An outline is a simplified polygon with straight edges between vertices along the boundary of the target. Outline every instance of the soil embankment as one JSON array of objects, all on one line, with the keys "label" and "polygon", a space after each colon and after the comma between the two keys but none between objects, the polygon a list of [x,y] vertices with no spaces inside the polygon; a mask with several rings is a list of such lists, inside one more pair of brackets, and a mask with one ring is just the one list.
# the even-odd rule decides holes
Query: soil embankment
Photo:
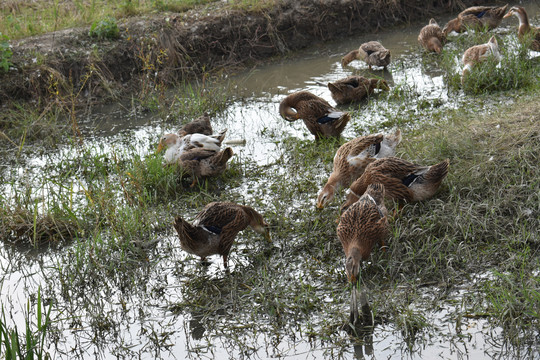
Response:
[{"label": "soil embankment", "polygon": [[159,86],[163,87],[210,72],[232,67],[239,67],[274,56],[307,47],[313,43],[386,28],[410,21],[418,21],[450,12],[458,12],[462,7],[488,3],[486,1],[454,0],[408,1],[332,0],[328,1],[296,0],[276,1],[274,6],[258,10],[242,10],[226,4],[217,3],[181,14],[169,14],[147,18],[132,18],[120,24],[120,38],[116,40],[96,40],[88,35],[88,28],[65,30],[19,41],[13,47],[12,67],[9,72],[0,75],[0,106],[12,101],[37,101],[42,107],[52,100],[59,101],[79,102],[81,93],[85,101],[104,100],[135,93],[149,93]]}]

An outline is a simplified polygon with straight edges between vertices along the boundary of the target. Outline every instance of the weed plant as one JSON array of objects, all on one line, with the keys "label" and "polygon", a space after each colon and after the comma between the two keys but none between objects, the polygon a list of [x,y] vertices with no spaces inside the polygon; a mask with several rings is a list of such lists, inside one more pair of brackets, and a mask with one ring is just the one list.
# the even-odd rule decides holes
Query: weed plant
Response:
[{"label": "weed plant", "polygon": [[11,64],[12,51],[11,50],[8,37],[4,35],[0,32],[0,67],[4,72],[8,71]]},{"label": "weed plant", "polygon": [[500,64],[491,57],[475,66],[461,84],[461,76],[463,65],[461,61],[463,54],[469,47],[487,42],[492,34],[479,32],[469,37],[464,36],[457,38],[456,42],[444,48],[441,65],[445,72],[445,79],[450,89],[457,91],[462,88],[466,93],[475,95],[515,89],[527,88],[538,84],[539,71],[534,59],[528,56],[527,44],[518,43],[514,35],[506,43],[499,37],[498,41],[501,58]]},{"label": "weed plant", "polygon": [[119,29],[115,17],[107,17],[102,19],[94,21],[91,26],[89,31],[89,35],[96,38],[101,39],[115,39],[119,37]]},{"label": "weed plant", "polygon": [[[51,326],[50,312],[53,307],[49,306],[48,311],[44,308],[40,290],[38,288],[36,310],[36,325],[33,324],[30,312],[30,301],[28,299],[25,320],[25,331],[20,333],[16,326],[12,330],[7,323],[4,308],[2,305],[2,315],[0,318],[0,351],[6,359],[35,359],[40,360],[51,359],[50,355],[45,349],[45,340]],[[36,330],[33,329],[35,325]]]}]

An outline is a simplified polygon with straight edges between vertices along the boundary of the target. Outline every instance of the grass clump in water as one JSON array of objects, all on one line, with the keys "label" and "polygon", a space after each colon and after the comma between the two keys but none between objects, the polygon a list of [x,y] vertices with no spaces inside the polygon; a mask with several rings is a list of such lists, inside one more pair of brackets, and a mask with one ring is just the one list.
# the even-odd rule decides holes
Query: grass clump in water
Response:
[{"label": "grass clump in water", "polygon": [[45,338],[51,325],[50,314],[52,307],[45,311],[40,289],[38,289],[37,297],[36,318],[35,330],[33,330],[34,326],[30,314],[30,300],[28,300],[25,319],[24,318],[25,329],[24,333],[20,333],[16,326],[11,330],[6,322],[5,309],[1,305],[2,313],[0,320],[0,351],[6,359],[35,359],[40,360],[47,359],[51,359],[50,355],[45,349]]},{"label": "grass clump in water", "polygon": [[498,39],[501,61],[497,62],[493,57],[489,57],[484,61],[474,66],[471,71],[464,79],[463,85],[461,81],[462,71],[462,55],[469,47],[487,42],[491,34],[479,33],[471,38],[465,37],[460,37],[453,46],[446,47],[443,54],[441,65],[445,72],[445,79],[450,88],[456,91],[462,88],[466,93],[475,95],[500,91],[505,91],[526,88],[533,88],[538,87],[540,73],[537,60],[529,58],[526,46],[517,42],[515,38],[505,43]]}]

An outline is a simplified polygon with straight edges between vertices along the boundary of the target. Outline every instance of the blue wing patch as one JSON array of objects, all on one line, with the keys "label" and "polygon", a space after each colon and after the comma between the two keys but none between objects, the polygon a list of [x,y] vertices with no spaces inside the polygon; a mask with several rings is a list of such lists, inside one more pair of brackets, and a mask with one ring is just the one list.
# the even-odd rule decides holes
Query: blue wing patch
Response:
[{"label": "blue wing patch", "polygon": [[481,12],[476,15],[478,17],[476,18],[480,18],[483,17],[486,13],[486,11],[483,11]]},{"label": "blue wing patch", "polygon": [[402,181],[403,184],[408,187],[418,178],[418,175],[415,175],[414,173],[406,176]]},{"label": "blue wing patch", "polygon": [[210,225],[203,225],[201,227],[210,232],[219,235],[221,233],[222,229],[222,228],[216,226]]}]

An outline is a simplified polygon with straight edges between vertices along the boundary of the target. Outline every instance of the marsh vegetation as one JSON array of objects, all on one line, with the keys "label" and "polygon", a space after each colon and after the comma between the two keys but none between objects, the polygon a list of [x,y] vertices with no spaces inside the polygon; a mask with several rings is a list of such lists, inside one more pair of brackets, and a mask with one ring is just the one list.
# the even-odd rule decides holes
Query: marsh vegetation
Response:
[{"label": "marsh vegetation", "polygon": [[[376,94],[361,103],[339,108],[350,110],[352,119],[340,140],[325,139],[315,142],[301,123],[291,125],[279,118],[277,107],[283,95],[304,87],[330,100],[329,91],[316,84],[354,73],[366,74],[363,64],[341,69],[339,57],[359,39],[319,45],[285,59],[233,77],[206,79],[176,87],[171,91],[151,87],[128,103],[103,107],[93,104],[80,108],[62,98],[48,106],[19,105],[1,114],[0,227],[1,351],[3,356],[46,358],[135,358],[347,358],[373,353],[379,357],[430,358],[434,356],[488,358],[538,358],[540,291],[539,263],[540,189],[540,90],[538,54],[525,50],[516,40],[514,22],[497,33],[504,60],[500,65],[487,63],[474,71],[462,90],[458,58],[469,45],[487,41],[488,33],[453,36],[440,56],[424,54],[415,42],[419,26],[377,34],[395,52],[389,71],[373,73],[390,81],[390,91]],[[397,156],[419,163],[434,163],[450,158],[450,172],[436,196],[428,201],[408,205],[392,220],[387,252],[376,249],[361,271],[375,321],[374,330],[354,337],[342,329],[348,320],[349,291],[343,265],[343,251],[335,233],[343,192],[322,212],[315,207],[317,193],[331,171],[333,154],[344,141],[361,134],[390,131],[398,126],[404,132]],[[238,237],[229,259],[229,271],[225,271],[217,255],[208,267],[181,250],[171,222],[178,213],[189,220],[210,201],[230,201],[249,205],[261,212],[271,227],[273,244],[266,244],[257,233],[246,230]],[[162,157],[155,152],[159,137],[206,111],[211,114],[214,130],[228,128],[228,139],[246,139],[246,145],[232,145],[235,153],[224,175],[206,180],[193,189],[178,167],[164,166]]]}]

